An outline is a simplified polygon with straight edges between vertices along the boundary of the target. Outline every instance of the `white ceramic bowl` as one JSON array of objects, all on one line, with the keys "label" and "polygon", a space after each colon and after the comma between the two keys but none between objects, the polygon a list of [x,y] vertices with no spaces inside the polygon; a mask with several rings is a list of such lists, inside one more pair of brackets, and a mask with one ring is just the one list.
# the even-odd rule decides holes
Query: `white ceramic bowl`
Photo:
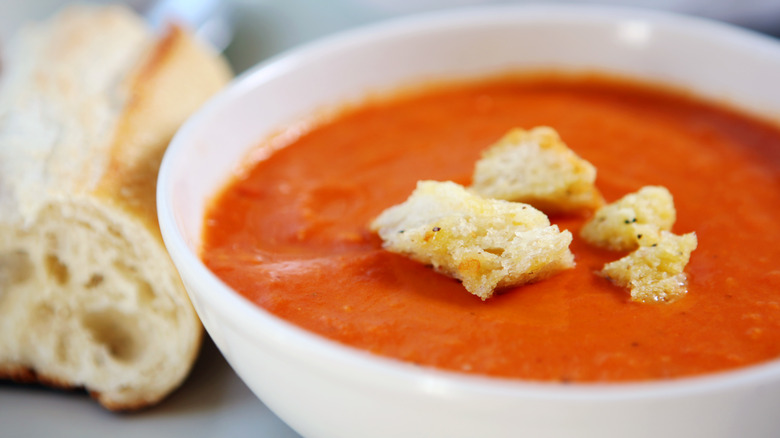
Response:
[{"label": "white ceramic bowl", "polygon": [[300,329],[251,304],[212,275],[197,257],[205,203],[223,185],[249,151],[272,132],[322,108],[362,98],[368,92],[384,91],[430,79],[478,76],[514,69],[547,68],[606,71],[681,87],[710,98],[729,101],[748,111],[780,118],[780,43],[728,26],[700,20],[644,11],[596,7],[525,7],[457,11],[413,18],[341,34],[273,59],[243,75],[187,122],[174,139],[164,159],[158,185],[159,220],[165,242],[208,332],[238,374],[266,405],[298,432],[307,437],[687,437],[780,437],[780,361],[726,373],[666,382],[610,385],[558,385],[475,377],[419,368],[345,347]]}]

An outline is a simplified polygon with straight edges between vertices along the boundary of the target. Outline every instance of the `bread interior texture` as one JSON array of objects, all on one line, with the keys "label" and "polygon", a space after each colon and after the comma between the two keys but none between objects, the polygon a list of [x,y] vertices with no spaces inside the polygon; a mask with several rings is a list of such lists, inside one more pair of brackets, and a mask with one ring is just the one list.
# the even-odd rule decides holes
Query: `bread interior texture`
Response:
[{"label": "bread interior texture", "polygon": [[186,30],[175,27],[160,37],[147,28],[142,19],[121,6],[78,6],[68,7],[52,19],[23,29],[8,49],[0,82],[0,377],[36,381],[63,387],[84,387],[108,409],[131,410],[156,404],[181,384],[194,363],[202,339],[202,327],[163,244],[157,222],[155,196],[157,172],[166,147],[179,126],[232,76],[224,59],[194,39]]}]

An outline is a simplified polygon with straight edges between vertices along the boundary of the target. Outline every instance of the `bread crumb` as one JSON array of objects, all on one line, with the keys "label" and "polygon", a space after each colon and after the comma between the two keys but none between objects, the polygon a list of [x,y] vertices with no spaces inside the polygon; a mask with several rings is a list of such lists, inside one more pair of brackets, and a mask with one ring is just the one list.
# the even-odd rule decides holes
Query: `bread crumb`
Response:
[{"label": "bread crumb", "polygon": [[684,270],[689,261],[692,251],[696,249],[698,242],[695,233],[676,235],[667,231],[661,231],[656,242],[649,245],[644,245],[621,259],[606,264],[600,274],[609,279],[615,284],[622,287],[629,287],[632,301],[643,302],[673,301],[682,297],[687,291],[687,276]]},{"label": "bread crumb", "polygon": [[476,162],[471,189],[482,196],[491,198],[528,203],[548,214],[569,213],[595,209],[603,205],[603,198],[595,186],[596,168],[570,150],[553,128],[541,126],[527,131],[519,128],[512,129],[496,143],[484,151],[482,157]]},{"label": "bread crumb", "polygon": [[635,249],[640,246],[648,246],[659,241],[662,231],[670,231],[676,219],[676,211],[671,193],[663,186],[645,186],[635,193],[629,194],[615,202],[602,207],[594,214],[593,218],[584,225],[579,235],[589,243],[595,246],[617,251],[627,251]]},{"label": "bread crumb", "polygon": [[556,225],[551,225],[545,214],[529,205],[493,199],[485,199],[452,182],[420,181],[407,201],[384,210],[371,224],[371,229],[377,232],[383,241],[383,247],[389,251],[407,256],[419,262],[432,265],[435,270],[460,280],[468,291],[484,300],[490,298],[496,290],[544,279],[560,271],[574,266],[573,254],[568,250],[573,237],[569,231],[560,231]]}]

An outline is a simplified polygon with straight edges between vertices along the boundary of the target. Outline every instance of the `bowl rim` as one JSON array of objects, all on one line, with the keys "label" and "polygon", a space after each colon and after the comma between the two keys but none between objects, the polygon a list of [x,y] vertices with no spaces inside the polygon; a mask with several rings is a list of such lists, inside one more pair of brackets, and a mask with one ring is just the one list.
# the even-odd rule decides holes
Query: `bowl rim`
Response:
[{"label": "bowl rim", "polygon": [[639,20],[657,27],[671,27],[697,33],[715,42],[725,41],[780,58],[780,40],[745,28],[711,19],[638,7],[572,4],[540,5],[539,4],[472,6],[416,14],[369,24],[346,30],[288,49],[261,62],[239,75],[184,123],[170,143],[161,163],[157,186],[157,202],[158,218],[164,242],[183,278],[196,278],[202,298],[219,313],[232,315],[229,323],[238,328],[264,334],[266,342],[274,342],[298,357],[312,356],[347,367],[355,372],[354,377],[368,380],[380,373],[397,384],[429,388],[429,392],[468,396],[481,395],[530,398],[541,400],[597,401],[664,398],[722,391],[744,386],[758,386],[770,381],[780,381],[780,358],[730,370],[664,380],[599,383],[579,382],[568,384],[476,375],[413,365],[399,360],[373,354],[308,331],[261,308],[227,285],[208,269],[197,254],[190,249],[182,232],[178,227],[173,209],[173,185],[171,178],[175,159],[185,153],[192,138],[211,117],[238,97],[262,83],[295,68],[312,56],[317,57],[344,50],[353,45],[361,45],[424,27],[429,31],[444,27],[470,25],[487,21],[496,22],[537,19],[559,22],[569,21],[614,23],[618,20]]}]

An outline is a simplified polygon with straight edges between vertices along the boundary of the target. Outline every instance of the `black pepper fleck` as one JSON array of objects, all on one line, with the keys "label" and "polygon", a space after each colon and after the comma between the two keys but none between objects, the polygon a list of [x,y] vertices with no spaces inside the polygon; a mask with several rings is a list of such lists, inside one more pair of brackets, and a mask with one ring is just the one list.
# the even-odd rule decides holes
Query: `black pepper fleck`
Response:
[{"label": "black pepper fleck", "polygon": [[441,228],[437,226],[438,227],[433,227],[432,231],[437,232],[441,230]]}]

